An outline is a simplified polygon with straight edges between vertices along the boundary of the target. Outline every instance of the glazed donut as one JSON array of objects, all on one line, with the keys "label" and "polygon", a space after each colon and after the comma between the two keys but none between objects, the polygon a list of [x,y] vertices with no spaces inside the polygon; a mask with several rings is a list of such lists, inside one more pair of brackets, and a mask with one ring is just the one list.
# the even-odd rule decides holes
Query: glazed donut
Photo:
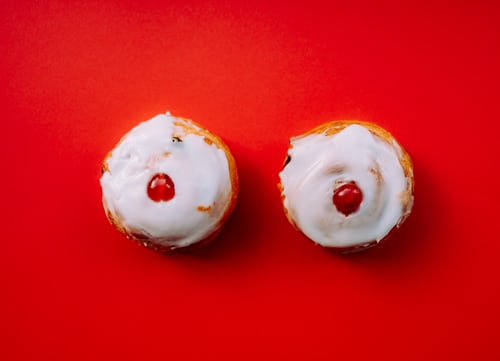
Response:
[{"label": "glazed donut", "polygon": [[412,162],[408,154],[388,131],[372,123],[356,121],[337,121],[320,125],[303,135],[291,138],[286,161],[280,176],[279,186],[286,216],[292,224],[314,242],[322,246],[343,251],[361,250],[378,244],[388,236],[392,230],[400,226],[410,214],[413,204],[414,179]]},{"label": "glazed donut", "polygon": [[147,247],[162,251],[167,251],[206,243],[216,236],[235,206],[238,190],[238,180],[235,162],[228,148],[220,138],[190,120],[172,116],[168,113],[158,115],[147,121],[140,123],[124,136],[114,149],[108,154],[103,162],[101,183],[103,204],[108,219],[121,233]]}]

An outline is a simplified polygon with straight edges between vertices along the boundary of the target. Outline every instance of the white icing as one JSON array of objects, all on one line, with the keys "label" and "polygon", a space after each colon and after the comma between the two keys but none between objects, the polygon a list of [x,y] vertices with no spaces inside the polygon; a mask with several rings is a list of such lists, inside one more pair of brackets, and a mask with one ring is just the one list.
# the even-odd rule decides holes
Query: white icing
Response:
[{"label": "white icing", "polygon": [[[401,222],[405,215],[402,198],[407,188],[407,180],[400,162],[401,149],[395,141],[392,145],[375,136],[365,127],[356,124],[348,126],[335,135],[315,134],[292,138],[289,153],[290,161],[280,174],[284,204],[290,218],[303,233],[318,244],[328,247],[350,247],[362,245],[374,240],[378,242],[388,235],[392,228]],[[347,216],[337,210],[332,201],[333,191],[340,185],[353,180],[362,191],[363,199],[359,209]]]},{"label": "white icing", "polygon": [[[225,152],[212,143],[208,144],[202,135],[186,133],[184,128],[173,123],[185,123],[190,128],[200,129],[187,120],[174,117],[168,113],[159,115],[138,125],[129,132],[116,147],[107,161],[108,170],[100,178],[105,206],[129,234],[138,233],[148,236],[150,241],[168,247],[185,247],[205,238],[217,230],[231,202],[232,194],[232,187],[228,161]],[[174,184],[175,194],[171,200],[158,202],[151,200],[147,194],[147,186],[152,177],[160,172],[170,176]],[[200,207],[210,207],[210,210],[199,210]],[[174,137],[180,137],[181,141],[177,141]]]}]

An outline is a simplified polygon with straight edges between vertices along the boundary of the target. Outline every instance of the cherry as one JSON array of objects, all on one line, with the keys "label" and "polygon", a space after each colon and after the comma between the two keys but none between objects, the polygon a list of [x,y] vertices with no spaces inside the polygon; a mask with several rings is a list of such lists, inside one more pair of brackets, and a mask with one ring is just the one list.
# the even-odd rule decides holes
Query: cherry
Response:
[{"label": "cherry", "polygon": [[338,211],[342,213],[346,216],[348,216],[352,213],[358,210],[362,201],[363,197],[362,193],[359,187],[353,182],[349,182],[342,185],[335,189],[333,195],[332,200]]},{"label": "cherry", "polygon": [[156,202],[165,201],[169,201],[174,197],[175,193],[175,189],[174,184],[171,178],[167,174],[159,173],[154,175],[150,181],[147,188],[147,192],[150,199]]}]

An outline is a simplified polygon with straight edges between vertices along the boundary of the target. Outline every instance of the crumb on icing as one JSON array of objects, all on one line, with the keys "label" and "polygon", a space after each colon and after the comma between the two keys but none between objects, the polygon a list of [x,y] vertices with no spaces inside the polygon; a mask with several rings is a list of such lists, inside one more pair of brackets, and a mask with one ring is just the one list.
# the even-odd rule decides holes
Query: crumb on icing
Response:
[{"label": "crumb on icing", "polygon": [[199,205],[197,208],[198,211],[203,212],[208,212],[213,208],[210,206],[205,206]]}]

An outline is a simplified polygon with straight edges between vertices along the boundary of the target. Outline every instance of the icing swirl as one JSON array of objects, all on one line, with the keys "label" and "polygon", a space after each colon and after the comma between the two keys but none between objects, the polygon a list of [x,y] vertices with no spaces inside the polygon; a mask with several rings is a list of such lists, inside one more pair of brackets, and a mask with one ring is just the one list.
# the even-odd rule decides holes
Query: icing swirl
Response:
[{"label": "icing swirl", "polygon": [[[283,204],[289,220],[308,237],[322,246],[337,248],[349,248],[378,243],[387,236],[394,227],[402,223],[409,213],[413,202],[413,177],[409,157],[395,140],[386,132],[380,128],[383,137],[374,133],[361,123],[349,122],[341,130],[335,122],[326,127],[291,139],[287,163],[280,174]],[[332,201],[332,197],[338,189],[348,184],[355,184],[363,195],[358,208],[352,212],[340,212]],[[410,167],[402,167],[407,161]],[[377,126],[370,124],[372,130]]]}]

